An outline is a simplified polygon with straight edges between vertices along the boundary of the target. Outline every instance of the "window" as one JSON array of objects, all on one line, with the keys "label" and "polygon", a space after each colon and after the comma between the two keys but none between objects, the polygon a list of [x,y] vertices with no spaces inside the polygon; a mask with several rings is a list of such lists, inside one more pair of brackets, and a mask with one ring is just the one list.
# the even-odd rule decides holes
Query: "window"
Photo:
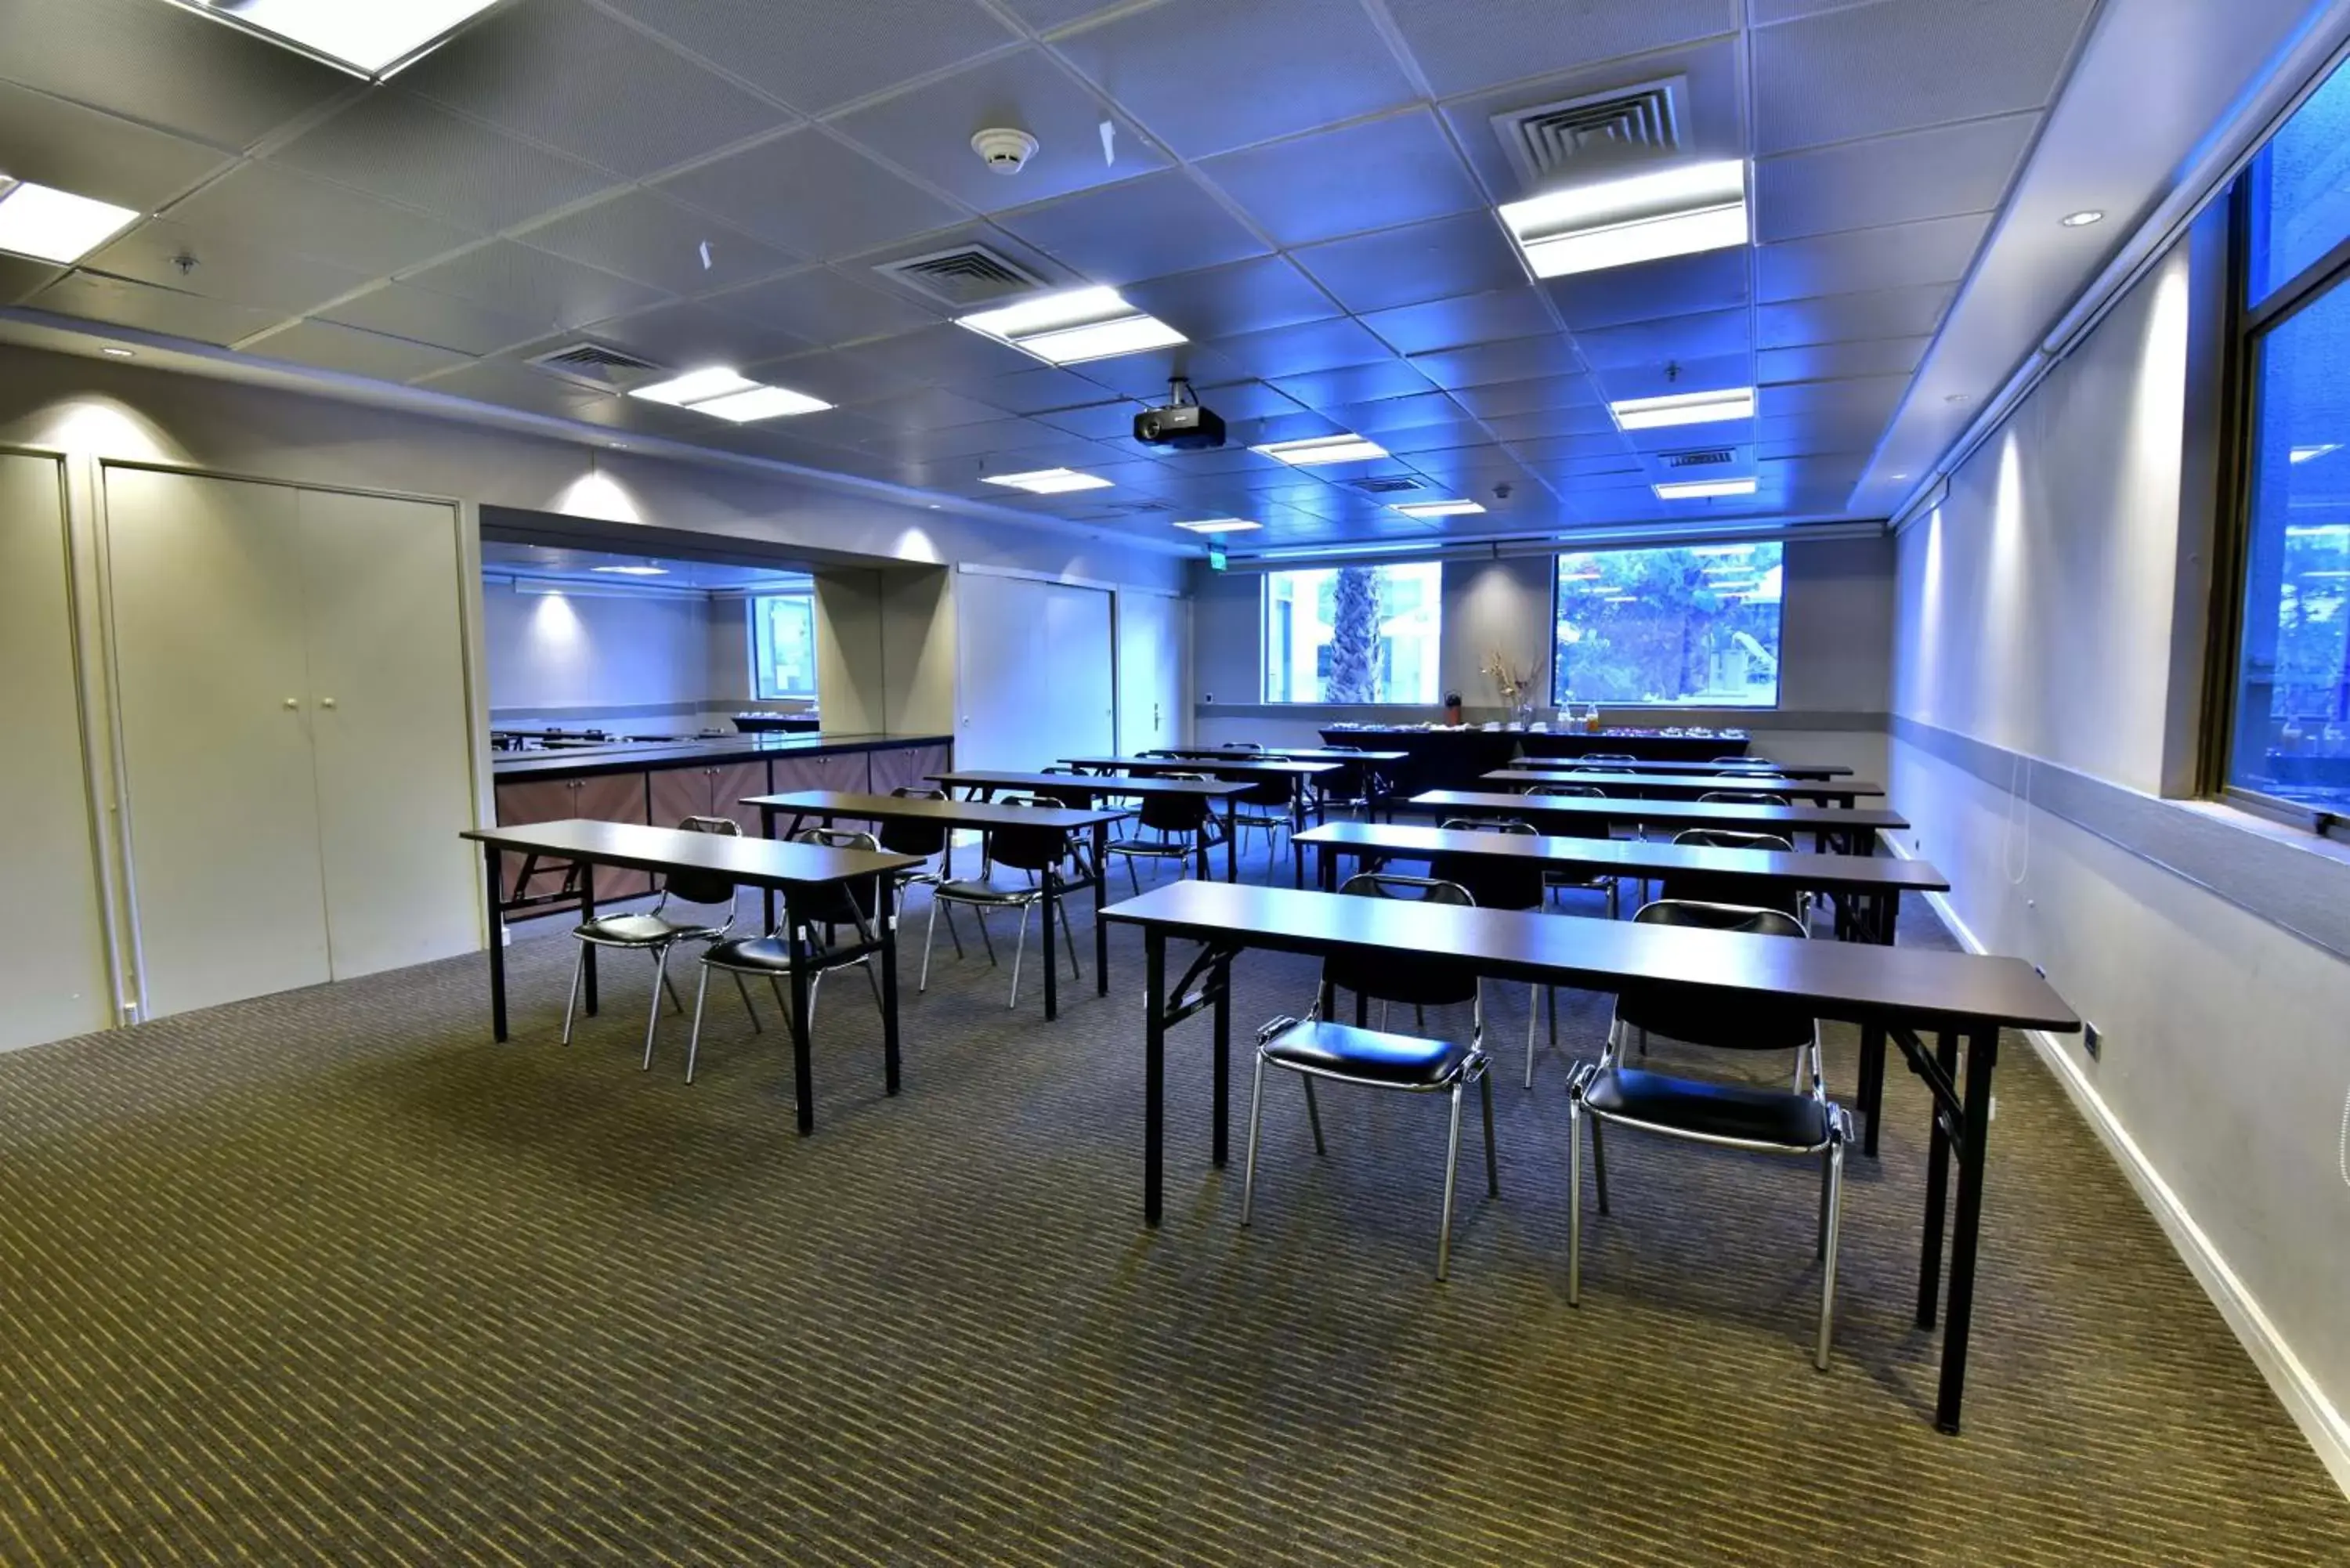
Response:
[{"label": "window", "polygon": [[1776,703],[1781,622],[1783,545],[1772,543],[1566,553],[1558,557],[1553,701],[1633,705],[1773,706]]},{"label": "window", "polygon": [[755,597],[749,600],[753,630],[755,696],[761,700],[816,698],[813,596],[806,593]]},{"label": "window", "polygon": [[1266,573],[1263,580],[1264,642],[1264,699],[1267,702],[1435,704],[1438,701],[1441,567],[1432,562],[1399,565],[1357,566]]},{"label": "window", "polygon": [[2237,208],[2246,286],[2240,311],[2243,446],[2231,564],[2241,575],[2222,578],[2234,635],[2220,640],[2233,660],[2221,673],[2227,722],[2212,726],[2227,749],[2219,774],[2227,790],[2293,813],[2350,815],[2350,388],[2339,370],[2350,352],[2350,275],[2338,254],[2350,232],[2350,72],[2336,70],[2258,156],[2245,176]]}]

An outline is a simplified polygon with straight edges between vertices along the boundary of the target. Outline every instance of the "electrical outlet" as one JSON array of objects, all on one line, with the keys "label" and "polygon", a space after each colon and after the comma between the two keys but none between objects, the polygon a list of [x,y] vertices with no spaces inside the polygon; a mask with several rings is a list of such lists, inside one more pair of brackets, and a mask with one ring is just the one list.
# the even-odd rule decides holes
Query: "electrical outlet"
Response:
[{"label": "electrical outlet", "polygon": [[2095,1024],[2085,1021],[2083,1041],[2085,1053],[2092,1061],[2101,1061],[2102,1050],[2102,1033]]}]

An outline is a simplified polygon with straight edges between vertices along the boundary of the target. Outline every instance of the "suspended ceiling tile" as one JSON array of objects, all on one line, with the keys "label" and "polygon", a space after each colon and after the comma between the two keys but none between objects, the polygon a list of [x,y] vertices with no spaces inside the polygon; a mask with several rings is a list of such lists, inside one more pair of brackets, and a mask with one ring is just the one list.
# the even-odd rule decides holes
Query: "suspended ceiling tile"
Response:
[{"label": "suspended ceiling tile", "polygon": [[609,7],[806,113],[823,112],[975,57],[1013,42],[1017,36],[971,0],[604,0]]},{"label": "suspended ceiling tile", "polygon": [[1295,253],[1296,261],[1351,312],[1371,312],[1459,296],[1506,288],[1524,281],[1526,272],[1495,217],[1481,211],[1304,248]]},{"label": "suspended ceiling tile", "polygon": [[1057,28],[1121,4],[1125,0],[1004,0],[1004,4],[1026,25],[1040,31]]},{"label": "suspended ceiling tile", "polygon": [[[1353,431],[1388,443],[1387,437],[1418,428],[1457,425],[1462,417],[1460,406],[1442,391],[1426,390],[1414,393],[1381,394],[1376,400],[1332,405],[1316,403],[1312,405]],[[1357,370],[1333,372],[1332,376],[1342,379],[1378,369],[1365,366]]]},{"label": "suspended ceiling tile", "polygon": [[1275,389],[1312,409],[1326,411],[1336,406],[1409,397],[1430,390],[1429,378],[1406,360],[1389,359],[1365,365],[1339,369],[1274,380]]},{"label": "suspended ceiling tile", "polygon": [[[140,223],[86,259],[89,268],[157,286],[273,312],[280,318],[299,316],[326,302],[372,283],[374,275],[292,253],[201,238],[179,224],[160,219]],[[183,270],[182,259],[194,264]]]},{"label": "suspended ceiling tile", "polygon": [[317,314],[326,319],[471,355],[482,355],[546,335],[550,326],[545,319],[515,317],[446,295],[393,282],[322,309]]},{"label": "suspended ceiling tile", "polygon": [[538,322],[558,329],[626,314],[662,300],[661,292],[563,257],[507,240],[497,240],[452,258],[402,275],[400,282],[465,300],[518,319]]},{"label": "suspended ceiling tile", "polygon": [[1482,207],[1483,198],[1431,111],[1418,107],[1401,114],[1253,147],[1207,161],[1199,167],[1283,245],[1297,245],[1445,216]]},{"label": "suspended ceiling tile", "polygon": [[797,258],[647,189],[632,188],[515,235],[525,244],[671,294],[697,294],[726,288],[795,266]]},{"label": "suspended ceiling tile", "polygon": [[385,381],[403,382],[472,362],[467,355],[323,321],[304,320],[243,345],[245,353]]},{"label": "suspended ceiling tile", "polygon": [[146,0],[15,0],[0,10],[0,77],[222,148],[244,150],[286,120],[359,88],[351,77],[192,12]]},{"label": "suspended ceiling tile", "polygon": [[151,213],[228,161],[221,151],[0,80],[0,167],[10,176]]},{"label": "suspended ceiling tile", "polygon": [[1612,369],[1629,366],[1659,365],[1677,359],[1701,359],[1744,353],[1752,345],[1752,325],[1749,311],[1735,309],[1677,317],[1578,332],[1575,339],[1586,362],[1596,369]]},{"label": "suspended ceiling tile", "polygon": [[992,421],[915,430],[894,430],[885,449],[922,461],[933,462],[958,457],[972,457],[1015,450],[1038,441],[1054,439],[1055,433],[1026,420],[999,419]]},{"label": "suspended ceiling tile", "polygon": [[1401,354],[1419,355],[1515,337],[1555,333],[1557,325],[1544,297],[1531,287],[1518,287],[1456,296],[1364,315],[1362,323]]},{"label": "suspended ceiling tile", "polygon": [[1003,377],[967,389],[972,398],[1009,412],[1026,415],[1076,409],[1102,401],[1104,388],[1075,372],[1053,368],[1041,368]]},{"label": "suspended ceiling tile", "polygon": [[1530,441],[1571,435],[1602,434],[1616,431],[1613,419],[1605,407],[1596,402],[1492,416],[1484,421],[1496,439],[1510,442]]},{"label": "suspended ceiling tile", "polygon": [[482,360],[430,375],[417,383],[429,390],[484,403],[582,421],[620,431],[676,434],[690,440],[696,433],[681,426],[656,427],[645,417],[655,411],[652,405],[628,399],[598,396],[510,360]]},{"label": "suspended ceiling tile", "polygon": [[1388,0],[1388,9],[1437,94],[1448,97],[1503,83],[1582,67],[1619,57],[1637,55],[1735,30],[1738,18],[1734,0],[1643,0],[1627,5],[1619,0],[1482,0],[1466,6],[1458,0]]},{"label": "suspended ceiling tile", "polygon": [[527,0],[498,8],[400,75],[400,88],[514,134],[629,177],[641,177],[775,129],[794,116],[690,61],[657,40],[577,0]]},{"label": "suspended ceiling tile", "polygon": [[1461,415],[1450,419],[1414,425],[1408,428],[1382,432],[1378,442],[1392,452],[1413,461],[1412,454],[1490,443],[1492,437],[1483,424]]},{"label": "suspended ceiling tile", "polygon": [[1990,223],[1989,214],[1975,214],[1819,236],[1760,248],[1756,266],[1761,299],[1770,302],[1954,282],[1964,275]]},{"label": "suspended ceiling tile", "polygon": [[1606,401],[1614,401],[1708,389],[1747,388],[1754,385],[1752,356],[1740,352],[1715,357],[1665,363],[1620,366],[1595,373],[1594,379]]},{"label": "suspended ceiling tile", "polygon": [[734,367],[791,356],[810,347],[803,339],[716,312],[696,302],[671,302],[623,317],[589,323],[581,334],[678,371],[717,366]]},{"label": "suspended ceiling tile", "polygon": [[1332,318],[1220,340],[1216,346],[1221,352],[1253,374],[1266,379],[1304,375],[1347,366],[1370,363],[1391,358],[1388,348],[1359,323],[1345,318]]},{"label": "suspended ceiling tile", "polygon": [[1024,352],[951,324],[941,324],[890,337],[868,341],[858,347],[858,358],[879,370],[927,384],[963,387],[983,385],[1002,377],[1037,368],[1037,360]]},{"label": "suspended ceiling tile", "polygon": [[1116,286],[1265,254],[1266,247],[1182,172],[1170,171],[1067,197],[1001,217],[1001,225],[1017,237],[1053,256],[1093,283]]},{"label": "suspended ceiling tile", "polygon": [[934,387],[862,405],[858,412],[890,430],[931,431],[960,425],[999,422],[1004,420],[1003,410],[951,390]]},{"label": "suspended ceiling tile", "polygon": [[482,231],[500,230],[552,208],[576,202],[614,183],[611,175],[581,161],[536,148],[466,120],[392,88],[381,88],[298,136],[271,155],[272,161]]},{"label": "suspended ceiling tile", "polygon": [[1755,28],[1752,38],[1757,144],[1764,154],[2041,108],[2053,99],[2093,0],[1974,0],[1961,6],[1944,0],[1882,0],[1876,4]]},{"label": "suspended ceiling tile", "polygon": [[1125,286],[1121,292],[1130,304],[1159,317],[1194,340],[1220,339],[1337,317],[1339,308],[1284,256],[1263,256],[1222,265],[1159,277]]},{"label": "suspended ceiling tile", "polygon": [[1121,400],[1080,407],[1041,413],[1035,416],[1039,422],[1070,433],[1092,439],[1114,439],[1130,432],[1132,418],[1145,405],[1136,400]]},{"label": "suspended ceiling tile", "polygon": [[136,282],[78,271],[57,280],[26,302],[36,308],[220,345],[229,344],[275,325],[284,318],[281,314]]},{"label": "suspended ceiling tile", "polygon": [[868,364],[862,356],[853,352],[823,351],[754,360],[743,368],[743,374],[767,384],[782,386],[837,405],[862,404],[913,391],[919,383]]},{"label": "suspended ceiling tile", "polygon": [[1600,433],[1555,437],[1508,444],[1508,450],[1520,461],[1531,465],[1555,464],[1573,460],[1595,459],[1612,461],[1627,449],[1623,437],[1612,431]]},{"label": "suspended ceiling tile", "polygon": [[68,269],[18,256],[0,254],[0,304],[16,304],[64,275]]},{"label": "suspended ceiling tile", "polygon": [[1246,380],[1247,372],[1211,346],[1191,343],[1156,350],[1089,362],[1074,368],[1078,374],[1120,395],[1142,399],[1155,404],[1166,400],[1170,379],[1183,376],[1201,387]]},{"label": "suspended ceiling tile", "polygon": [[1758,239],[1768,244],[1815,234],[1993,210],[1999,206],[2042,119],[2038,113],[2024,113],[1961,125],[1936,128],[1760,161],[1755,167],[1755,227]]},{"label": "suspended ceiling tile", "polygon": [[1600,400],[1597,389],[1587,375],[1571,374],[1543,377],[1451,389],[1453,399],[1478,418],[1489,420],[1517,413],[1585,405],[1596,406]]},{"label": "suspended ceiling tile", "polygon": [[1926,336],[1907,338],[1870,339],[1766,351],[1757,356],[1757,384],[1834,379],[1882,375],[1913,375],[1932,340]]},{"label": "suspended ceiling tile", "polygon": [[1811,413],[1857,417],[1873,410],[1888,416],[1908,387],[1908,376],[1878,376],[1841,380],[1800,382],[1763,387],[1758,389],[1757,414],[1769,418]]},{"label": "suspended ceiling tile", "polygon": [[873,286],[824,267],[789,274],[702,298],[710,307],[825,347],[914,329],[936,321],[938,312],[923,310]]},{"label": "suspended ceiling tile", "polygon": [[194,235],[198,242],[268,248],[317,256],[381,276],[471,244],[478,232],[270,163],[249,161],[172,205],[165,215]]},{"label": "suspended ceiling tile", "polygon": [[812,127],[783,134],[656,182],[655,190],[735,225],[787,253],[812,259],[828,259],[879,246],[958,223],[966,215],[958,208],[891,172],[859,151]]},{"label": "suspended ceiling tile", "polygon": [[1571,330],[1580,331],[1739,306],[1748,304],[1750,252],[1742,246],[1586,273],[1550,281],[1544,286]]},{"label": "suspended ceiling tile", "polygon": [[1264,381],[1250,380],[1234,383],[1201,384],[1195,389],[1200,400],[1231,422],[1261,421],[1296,414],[1304,410],[1298,402]]},{"label": "suspended ceiling tile", "polygon": [[1142,7],[1057,37],[1055,45],[1074,65],[1183,157],[1192,160],[1398,106],[1418,96],[1357,0],[1187,0],[1182,4]]},{"label": "suspended ceiling tile", "polygon": [[1583,360],[1574,342],[1565,335],[1552,334],[1546,337],[1518,338],[1418,357],[1410,362],[1437,385],[1452,389],[1487,386],[1498,382],[1532,380],[1571,375],[1583,368]]},{"label": "suspended ceiling tile", "polygon": [[[1042,50],[1031,47],[984,61],[910,92],[854,110],[832,122],[835,128],[867,149],[983,213],[997,212],[1163,169],[1168,162],[1129,123],[1105,108],[1095,93]],[[1024,130],[1036,139],[1039,150],[1016,173],[1006,175],[988,166],[969,144],[972,132],[998,127]],[[1099,127],[1106,119],[1113,125],[1113,159],[1105,159]]]},{"label": "suspended ceiling tile", "polygon": [[1956,290],[1952,284],[1933,284],[1898,289],[1836,295],[1762,305],[1756,313],[1759,348],[1771,349],[1857,339],[1931,336],[1939,327]]}]

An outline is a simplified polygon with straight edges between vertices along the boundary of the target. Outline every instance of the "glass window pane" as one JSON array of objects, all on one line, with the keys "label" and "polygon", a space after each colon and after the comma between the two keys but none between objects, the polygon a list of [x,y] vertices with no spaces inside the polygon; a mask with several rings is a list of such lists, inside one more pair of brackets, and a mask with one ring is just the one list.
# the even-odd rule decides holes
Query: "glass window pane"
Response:
[{"label": "glass window pane", "polygon": [[2248,302],[2255,305],[2350,236],[2350,64],[2338,67],[2257,156],[2250,171]]},{"label": "glass window pane", "polygon": [[1264,699],[1267,702],[1435,704],[1438,701],[1441,566],[1432,563],[1363,566],[1267,573],[1263,578],[1264,633]]},{"label": "glass window pane", "polygon": [[1780,644],[1783,546],[1773,543],[1617,550],[1561,555],[1558,561],[1553,701],[1627,705],[1774,706]]},{"label": "glass window pane", "polygon": [[2259,344],[2251,506],[2230,781],[2241,787],[2335,811],[2350,811],[2350,636],[2345,636],[2345,594],[2350,588],[2350,388],[2339,369],[2350,352],[2350,287],[2336,287],[2268,332]]},{"label": "glass window pane", "polygon": [[794,698],[814,699],[816,695],[814,650],[812,595],[798,594],[758,597],[751,600],[757,695],[762,700]]}]

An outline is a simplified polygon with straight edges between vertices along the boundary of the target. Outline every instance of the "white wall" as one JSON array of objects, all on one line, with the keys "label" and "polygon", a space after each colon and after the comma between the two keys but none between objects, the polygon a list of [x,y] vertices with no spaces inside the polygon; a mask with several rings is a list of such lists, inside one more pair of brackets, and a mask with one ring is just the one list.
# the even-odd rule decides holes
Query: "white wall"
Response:
[{"label": "white wall", "polygon": [[[2181,611],[2206,592],[2199,527],[2206,499],[2181,481],[2212,432],[2189,415],[2204,358],[2191,349],[2198,292],[2210,285],[2181,250],[2140,286],[1955,474],[1943,504],[1898,536],[1892,794],[1918,827],[1904,846],[1930,858],[1955,884],[1947,905],[1981,946],[2039,961],[2062,995],[2105,1033],[2100,1061],[2072,1038],[2054,1043],[2050,1054],[2346,1488],[2350,1481],[2350,1183],[2341,1164],[2350,1059],[2350,962],[2260,912],[2273,884],[2334,881],[2334,908],[2350,895],[2350,867],[2316,842],[2203,804],[2157,799],[2169,732],[2190,704],[2199,659],[2174,658],[2173,637],[2200,638]],[[2163,835],[2241,833],[2243,853],[2282,858],[2282,874],[2230,895],[2167,868]]]},{"label": "white wall", "polygon": [[715,601],[703,595],[521,594],[509,583],[492,581],[484,584],[483,628],[492,722],[595,723],[608,714],[619,723],[657,728],[663,715],[626,710],[668,710],[672,722],[693,728],[705,703],[724,695],[711,689],[716,620],[724,613],[743,619],[743,600]]}]

